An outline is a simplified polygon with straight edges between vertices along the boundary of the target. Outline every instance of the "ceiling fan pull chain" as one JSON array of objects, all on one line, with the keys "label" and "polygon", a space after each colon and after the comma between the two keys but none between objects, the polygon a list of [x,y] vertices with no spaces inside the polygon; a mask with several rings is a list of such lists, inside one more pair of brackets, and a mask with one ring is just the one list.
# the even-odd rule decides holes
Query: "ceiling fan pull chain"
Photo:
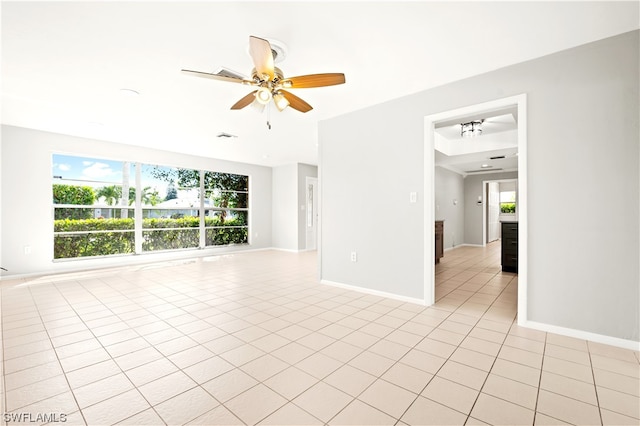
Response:
[{"label": "ceiling fan pull chain", "polygon": [[271,103],[267,104],[267,119],[266,123],[269,130],[271,130],[270,117]]}]

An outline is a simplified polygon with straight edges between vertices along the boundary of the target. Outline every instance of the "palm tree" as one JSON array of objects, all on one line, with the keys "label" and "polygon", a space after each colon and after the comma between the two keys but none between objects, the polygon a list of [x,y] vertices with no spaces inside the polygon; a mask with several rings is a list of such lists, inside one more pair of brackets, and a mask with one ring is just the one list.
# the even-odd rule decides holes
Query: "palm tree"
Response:
[{"label": "palm tree", "polygon": [[116,201],[120,198],[121,194],[121,188],[115,185],[110,186],[106,186],[99,189],[96,193],[96,198],[104,197],[106,202],[108,206],[114,205]]},{"label": "palm tree", "polygon": [[161,198],[160,199],[157,189],[152,189],[149,185],[148,187],[143,188],[141,194],[141,200],[142,204],[150,205],[154,206],[160,202]]}]

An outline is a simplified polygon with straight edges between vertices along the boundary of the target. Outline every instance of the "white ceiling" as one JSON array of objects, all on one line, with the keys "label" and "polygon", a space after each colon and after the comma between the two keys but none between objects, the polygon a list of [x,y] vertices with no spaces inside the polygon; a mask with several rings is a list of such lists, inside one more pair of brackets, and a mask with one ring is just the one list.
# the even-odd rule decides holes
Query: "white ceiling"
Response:
[{"label": "white ceiling", "polygon": [[[436,123],[434,140],[435,154],[435,165],[445,168],[464,176],[471,174],[511,171],[518,170],[518,139],[517,106],[491,112],[480,112],[468,116],[461,119]],[[470,137],[462,137],[462,124],[471,121],[481,121],[481,133]]]},{"label": "white ceiling", "polygon": [[[317,125],[318,121],[453,81],[639,28],[637,2],[460,2],[442,1],[420,2],[243,2],[153,2],[145,1],[133,2],[5,2],[1,4],[2,34],[2,123],[210,157],[273,166],[298,162],[317,164]],[[279,66],[286,76],[330,72],[345,72],[346,85],[294,91],[315,108],[305,114],[290,109],[270,112],[271,131],[266,126],[267,116],[251,108],[230,112],[229,107],[251,90],[246,86],[191,77],[179,73],[182,68],[211,72],[223,66],[249,75],[252,64],[247,49],[249,35],[279,40],[288,47],[288,56]],[[137,90],[141,96],[128,97],[120,93],[122,88]],[[221,131],[239,136],[235,138],[215,138]]]}]

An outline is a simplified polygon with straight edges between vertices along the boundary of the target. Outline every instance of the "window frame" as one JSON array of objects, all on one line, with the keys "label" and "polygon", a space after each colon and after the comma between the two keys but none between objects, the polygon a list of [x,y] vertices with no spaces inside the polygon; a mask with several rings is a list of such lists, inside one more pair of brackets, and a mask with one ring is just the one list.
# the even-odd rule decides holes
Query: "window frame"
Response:
[{"label": "window frame", "polygon": [[[500,191],[499,194],[499,198],[500,214],[503,215],[515,215],[517,211],[518,206],[517,205],[517,191],[515,190],[510,190],[506,191]],[[505,204],[513,204],[514,206],[514,211],[512,212],[504,212],[503,209],[503,205]],[[508,194],[512,194],[513,201],[502,201],[503,197],[502,194]]]},{"label": "window frame", "polygon": [[[56,231],[56,209],[64,208],[79,209],[92,209],[95,216],[95,209],[106,209],[101,205],[97,206],[98,196],[91,205],[77,204],[55,204],[55,197],[52,197],[53,244],[54,250],[53,261],[70,261],[84,259],[94,259],[102,257],[125,256],[139,255],[186,250],[211,249],[245,245],[250,245],[251,213],[250,209],[251,191],[251,175],[245,174],[171,166],[151,164],[138,161],[128,161],[112,159],[90,155],[82,155],[53,152],[52,157],[52,172],[56,163],[57,156],[74,157],[81,161],[107,161],[130,165],[128,185],[135,189],[135,200],[125,207],[118,204],[107,207],[118,210],[125,208],[129,211],[128,218],[133,220],[133,228],[108,230]],[[193,216],[198,222],[197,226],[159,227],[145,227],[145,211],[156,210],[177,211],[190,209],[179,206],[174,207],[164,206],[159,208],[154,205],[143,204],[142,200],[143,192],[145,188],[142,176],[143,166],[162,167],[178,170],[185,170],[198,173],[199,179],[199,186],[193,188],[198,191],[197,204],[189,208],[197,212],[197,216]],[[57,257],[56,244],[58,238],[67,235],[81,235],[97,233],[105,234],[110,232],[127,233],[133,233],[133,249],[125,252],[111,253],[103,255],[87,255],[71,257]],[[207,172],[237,177],[241,181],[246,182],[244,190],[234,189],[221,189],[227,192],[242,193],[245,201],[243,207],[231,206],[224,207],[207,205],[204,178]],[[160,231],[182,231],[187,232],[191,230],[197,231],[196,244],[183,247],[165,248],[150,251],[145,249],[145,233]],[[227,213],[240,212],[243,218],[240,225],[207,226],[207,212],[223,212]],[[227,233],[227,239],[239,239],[239,242],[230,242],[219,244],[207,244],[207,232],[219,229],[235,230],[241,228],[240,235]],[[54,172],[50,189],[53,192],[57,177]],[[73,186],[86,186],[83,181],[76,179],[68,179],[81,183]],[[99,187],[94,185],[93,189],[95,195]],[[186,241],[192,240],[187,234]],[[132,170],[135,174],[135,179],[131,174]]]}]

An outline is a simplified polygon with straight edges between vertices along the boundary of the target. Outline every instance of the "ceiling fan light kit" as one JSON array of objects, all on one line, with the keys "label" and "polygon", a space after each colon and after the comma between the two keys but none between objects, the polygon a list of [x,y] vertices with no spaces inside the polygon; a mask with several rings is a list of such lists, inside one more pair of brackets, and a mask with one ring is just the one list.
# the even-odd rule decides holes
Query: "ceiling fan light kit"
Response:
[{"label": "ceiling fan light kit", "polygon": [[273,96],[272,95],[271,91],[267,88],[266,87],[262,87],[256,91],[255,95],[256,101],[264,105],[268,104],[271,100]]},{"label": "ceiling fan light kit", "polygon": [[272,45],[268,40],[250,35],[249,42],[249,53],[253,61],[254,67],[251,73],[251,80],[232,73],[208,73],[183,69],[182,72],[190,75],[222,81],[239,83],[256,87],[258,88],[242,98],[231,107],[232,110],[242,109],[253,103],[258,103],[262,105],[268,105],[272,100],[279,111],[283,111],[288,107],[304,113],[314,108],[301,98],[283,89],[311,88],[337,85],[345,83],[345,77],[343,73],[332,73],[314,74],[285,78],[282,70],[274,66],[274,62],[280,62],[286,55],[286,49],[279,42]]},{"label": "ceiling fan light kit", "polygon": [[282,111],[290,105],[289,101],[286,98],[282,93],[278,91],[273,95],[273,99],[275,104],[279,111]]}]

